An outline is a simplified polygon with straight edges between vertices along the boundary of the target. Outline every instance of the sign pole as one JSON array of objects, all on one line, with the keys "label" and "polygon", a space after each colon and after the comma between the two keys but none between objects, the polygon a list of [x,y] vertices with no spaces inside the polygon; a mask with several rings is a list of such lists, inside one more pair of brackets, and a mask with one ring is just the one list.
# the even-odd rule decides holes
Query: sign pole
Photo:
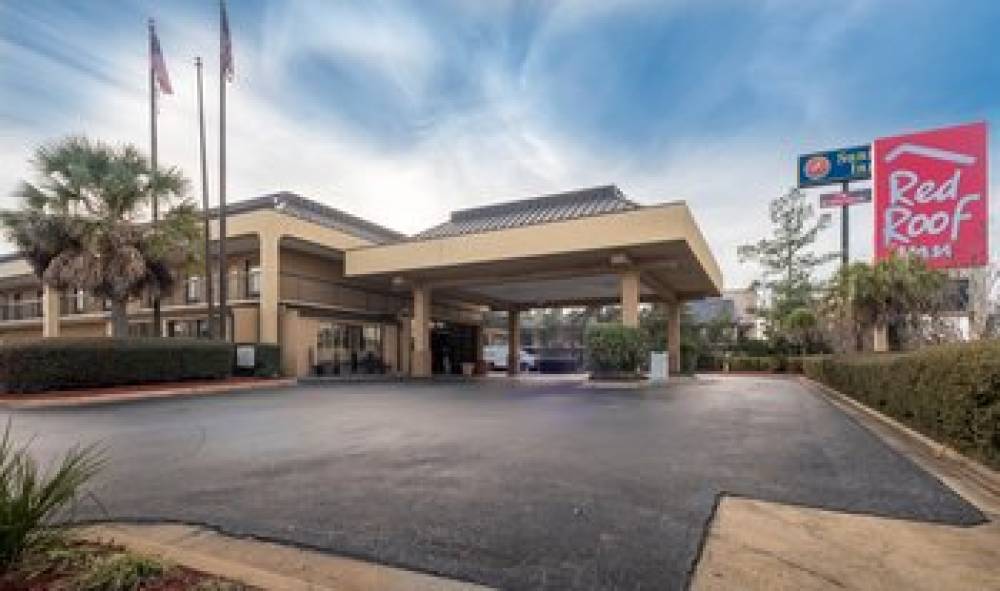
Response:
[{"label": "sign pole", "polygon": [[[150,89],[150,139],[151,143],[150,156],[151,169],[155,176],[158,171],[158,161],[157,146],[158,142],[157,125],[157,84],[153,53],[155,33],[154,21],[151,17],[148,22],[150,50],[149,83]],[[152,335],[158,337],[162,337],[162,322],[161,303],[159,293],[155,292],[152,301]],[[154,192],[151,201],[152,225],[156,228],[159,218],[158,195]]]},{"label": "sign pole", "polygon": [[[845,266],[849,263],[849,205],[845,203],[841,208],[841,253],[842,265]],[[845,195],[849,193],[849,181],[842,181],[842,191]]]},{"label": "sign pole", "polygon": [[216,338],[216,322],[214,306],[213,267],[211,243],[210,210],[206,150],[206,138],[203,93],[203,64],[200,56],[195,58],[195,63],[197,75],[197,92],[199,131],[200,158],[203,210],[205,273],[205,295],[207,306],[207,315],[208,337],[212,339]]}]

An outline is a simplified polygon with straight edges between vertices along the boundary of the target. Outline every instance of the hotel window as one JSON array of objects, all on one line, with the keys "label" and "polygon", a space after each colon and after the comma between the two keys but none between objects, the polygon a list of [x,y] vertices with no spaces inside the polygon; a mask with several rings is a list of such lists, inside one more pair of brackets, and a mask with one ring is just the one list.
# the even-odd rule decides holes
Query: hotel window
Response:
[{"label": "hotel window", "polygon": [[73,292],[72,299],[72,313],[80,313],[84,312],[85,300],[85,295],[83,290],[79,288],[75,288]]},{"label": "hotel window", "polygon": [[380,355],[381,349],[381,325],[365,325],[363,328],[363,351],[374,353]]},{"label": "hotel window", "polygon": [[201,281],[200,277],[194,276],[196,277],[188,277],[186,285],[186,301],[189,303],[199,302],[201,299],[201,292],[200,287]]},{"label": "hotel window", "polygon": [[247,293],[248,297],[259,297],[260,293],[261,275],[261,268],[257,265],[248,267],[247,276]]}]

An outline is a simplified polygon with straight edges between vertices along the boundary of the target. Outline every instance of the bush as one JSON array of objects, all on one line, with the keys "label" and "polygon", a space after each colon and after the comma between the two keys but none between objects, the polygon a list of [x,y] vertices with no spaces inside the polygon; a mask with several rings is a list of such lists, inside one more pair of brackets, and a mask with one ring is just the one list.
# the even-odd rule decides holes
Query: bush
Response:
[{"label": "bush", "polygon": [[14,447],[9,421],[0,442],[0,571],[6,570],[27,551],[35,548],[47,541],[54,535],[54,530],[48,530],[44,527],[64,509],[77,499],[79,489],[98,472],[103,464],[102,453],[95,447],[72,447],[53,469],[42,473],[36,461],[28,452],[27,447]]},{"label": "bush", "polygon": [[44,339],[0,346],[0,383],[8,392],[32,392],[64,388],[106,386],[163,381],[224,378],[231,374],[233,363],[233,345],[225,342],[190,339],[160,338],[64,338]]},{"label": "bush", "polygon": [[254,358],[255,364],[253,369],[235,367],[233,372],[239,375],[252,375],[260,377],[276,377],[280,375],[281,371],[281,357],[280,346],[276,344],[262,343],[240,343],[235,347],[254,346]]},{"label": "bush", "polygon": [[781,363],[778,357],[773,356],[751,357],[736,356],[732,357],[728,360],[729,371],[738,372],[777,372],[781,366]]},{"label": "bush", "polygon": [[939,346],[908,353],[878,354],[808,358],[803,361],[804,372],[809,377],[888,415],[934,439],[944,443],[995,468],[1000,468],[1000,341],[986,341],[977,343]]},{"label": "bush", "polygon": [[646,352],[643,336],[638,328],[624,326],[620,324],[599,324],[587,329],[585,336],[588,366],[595,376],[604,377],[636,377]]}]

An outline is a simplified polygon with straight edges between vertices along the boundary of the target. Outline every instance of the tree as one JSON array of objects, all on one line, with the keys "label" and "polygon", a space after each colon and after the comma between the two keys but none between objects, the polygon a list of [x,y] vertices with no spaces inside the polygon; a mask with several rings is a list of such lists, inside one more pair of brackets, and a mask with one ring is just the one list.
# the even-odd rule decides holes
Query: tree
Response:
[{"label": "tree", "polygon": [[817,327],[818,324],[816,315],[810,307],[801,307],[790,311],[784,319],[783,323],[790,341],[797,346],[799,353],[802,354],[809,352],[811,342],[815,340]]},{"label": "tree", "polygon": [[968,286],[970,326],[971,339],[977,340],[1000,336],[1000,264],[994,263],[981,268],[969,270],[968,275]]},{"label": "tree", "polygon": [[834,318],[848,325],[848,331],[853,341],[848,348],[857,349],[861,335],[876,328],[887,328],[897,335],[897,342],[912,336],[923,338],[922,326],[940,310],[943,300],[946,276],[943,272],[930,268],[921,257],[913,255],[895,255],[871,265],[859,262],[841,268],[832,280],[826,296],[824,309]]},{"label": "tree", "polygon": [[792,189],[770,202],[769,215],[772,226],[772,235],[751,244],[741,245],[737,251],[741,262],[753,261],[763,268],[763,285],[771,294],[772,302],[766,313],[773,332],[782,333],[785,319],[796,309],[812,307],[814,289],[813,274],[821,266],[837,258],[839,253],[834,252],[818,254],[813,251],[813,247],[820,232],[829,226],[829,219],[826,215],[816,218],[814,209],[806,200],[806,196],[797,189]]},{"label": "tree", "polygon": [[[21,199],[21,209],[0,212],[0,224],[44,284],[56,289],[80,289],[110,301],[113,336],[128,336],[126,305],[128,300],[147,292],[158,295],[168,291],[176,281],[178,269],[190,268],[197,263],[202,234],[195,207],[184,196],[188,182],[176,168],[153,171],[148,160],[132,145],[118,147],[81,137],[71,137],[38,148],[32,162],[38,177],[35,182],[24,181],[14,195]],[[147,221],[153,197],[158,199],[162,216],[156,224]]]}]

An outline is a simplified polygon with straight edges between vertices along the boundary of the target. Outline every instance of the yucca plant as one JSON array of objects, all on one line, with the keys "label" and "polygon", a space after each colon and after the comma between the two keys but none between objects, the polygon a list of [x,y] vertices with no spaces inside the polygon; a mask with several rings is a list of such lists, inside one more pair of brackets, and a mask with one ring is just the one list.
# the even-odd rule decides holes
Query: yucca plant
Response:
[{"label": "yucca plant", "polygon": [[30,455],[27,445],[18,445],[13,440],[10,424],[8,420],[0,445],[0,570],[8,570],[26,552],[59,534],[54,521],[78,499],[81,487],[99,472],[104,463],[104,455],[101,449],[93,445],[72,447],[52,468],[43,472],[35,458]]}]

